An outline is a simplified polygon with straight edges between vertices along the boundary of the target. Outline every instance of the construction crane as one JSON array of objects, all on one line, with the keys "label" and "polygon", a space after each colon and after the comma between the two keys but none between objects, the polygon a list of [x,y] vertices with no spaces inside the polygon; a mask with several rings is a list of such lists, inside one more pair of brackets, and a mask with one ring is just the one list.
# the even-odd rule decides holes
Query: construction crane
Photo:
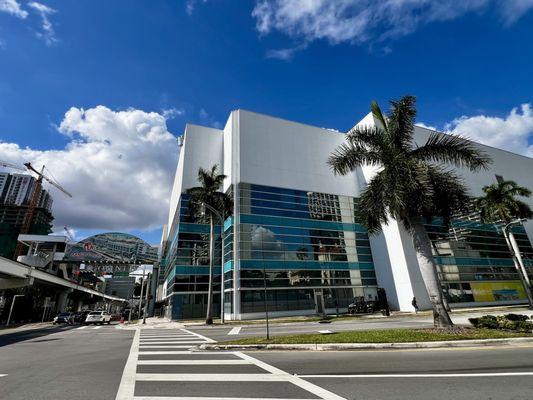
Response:
[{"label": "construction crane", "polygon": [[[40,171],[36,170],[29,162],[24,163],[25,169],[17,165],[6,162],[0,160],[0,166],[7,168],[10,168],[22,171],[26,171],[26,169],[34,173],[38,176],[35,183],[34,189],[31,196],[27,211],[20,230],[20,234],[27,234],[33,221],[33,216],[37,207],[42,191],[42,181],[45,180],[53,186],[69,197],[72,197],[72,195],[52,179],[44,175],[45,166],[43,165]],[[15,252],[14,259],[16,260],[18,256],[22,254],[24,248],[22,243],[18,242]]]},{"label": "construction crane", "polygon": [[67,226],[64,226],[64,230],[68,238],[71,242],[74,242],[74,238],[69,229]]}]

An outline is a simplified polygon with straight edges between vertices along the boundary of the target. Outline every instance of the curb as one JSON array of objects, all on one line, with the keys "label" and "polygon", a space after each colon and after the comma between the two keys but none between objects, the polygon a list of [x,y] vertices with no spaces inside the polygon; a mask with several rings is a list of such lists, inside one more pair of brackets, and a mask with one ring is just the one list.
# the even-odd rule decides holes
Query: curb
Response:
[{"label": "curb", "polygon": [[528,337],[522,338],[514,338],[471,340],[441,341],[427,342],[384,343],[353,343],[309,344],[273,344],[239,345],[203,344],[197,347],[198,350],[230,350],[234,351],[269,350],[313,351],[341,351],[403,349],[423,349],[473,347],[479,347],[499,345],[500,346],[508,346],[533,343],[533,338]]}]

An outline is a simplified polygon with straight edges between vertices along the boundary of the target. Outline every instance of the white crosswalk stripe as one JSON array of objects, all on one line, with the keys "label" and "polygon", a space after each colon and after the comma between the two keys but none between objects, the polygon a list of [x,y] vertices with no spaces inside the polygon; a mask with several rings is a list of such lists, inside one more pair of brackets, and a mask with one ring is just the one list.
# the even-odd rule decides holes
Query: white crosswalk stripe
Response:
[{"label": "white crosswalk stripe", "polygon": [[228,333],[228,335],[238,335],[240,332],[242,328],[243,327],[235,327],[231,329]]},{"label": "white crosswalk stripe", "polygon": [[[307,400],[311,398],[327,400],[344,400],[343,398],[297,376],[288,373],[241,352],[211,351],[198,351],[190,348],[203,343],[212,343],[216,341],[186,329],[173,330],[167,329],[137,329],[117,394],[116,400],[180,400],[184,399],[197,400],[252,400],[245,395],[246,389],[242,386],[243,397],[233,397],[240,392],[239,385],[248,385],[253,384],[259,388],[264,385],[262,390],[270,395],[262,400],[284,400],[284,389],[287,390],[287,385],[298,387],[290,391],[302,392],[302,398],[291,397],[291,400]],[[181,385],[188,381],[187,387],[194,386],[193,398],[180,390],[168,389],[168,385]],[[154,385],[165,384],[169,393],[160,392],[154,393]],[[224,396],[224,388],[228,388],[227,383],[231,384],[232,395]],[[219,392],[212,390],[221,390],[220,396],[212,397]],[[180,397],[172,396],[178,392]],[[240,326],[235,334],[240,332]]]}]

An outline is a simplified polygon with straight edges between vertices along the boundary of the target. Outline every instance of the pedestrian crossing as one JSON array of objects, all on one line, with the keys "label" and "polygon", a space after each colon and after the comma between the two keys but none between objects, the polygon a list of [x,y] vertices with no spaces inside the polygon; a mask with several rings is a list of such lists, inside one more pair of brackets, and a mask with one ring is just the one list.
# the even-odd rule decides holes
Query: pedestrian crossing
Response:
[{"label": "pedestrian crossing", "polygon": [[342,400],[343,398],[318,386],[241,352],[235,351],[196,351],[193,347],[206,343],[214,343],[211,339],[186,329],[137,329],[116,398],[116,400],[182,400],[186,399],[199,400],[248,400],[252,399],[301,400],[321,399],[328,400]]}]

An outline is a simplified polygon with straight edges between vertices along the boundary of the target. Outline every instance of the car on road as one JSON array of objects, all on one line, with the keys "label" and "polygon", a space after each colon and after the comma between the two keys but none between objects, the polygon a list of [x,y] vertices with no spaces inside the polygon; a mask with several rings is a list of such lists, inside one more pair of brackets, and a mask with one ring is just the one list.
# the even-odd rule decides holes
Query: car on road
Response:
[{"label": "car on road", "polygon": [[104,311],[91,311],[87,316],[85,320],[85,324],[102,324],[106,323],[109,325],[111,321],[111,315]]},{"label": "car on road", "polygon": [[85,310],[85,311],[78,312],[73,315],[73,323],[82,324],[85,322],[87,316],[90,312],[89,310]]},{"label": "car on road", "polygon": [[69,312],[64,312],[66,313],[59,313],[53,320],[53,324],[62,324],[60,323],[72,324],[73,320],[73,314]]}]

